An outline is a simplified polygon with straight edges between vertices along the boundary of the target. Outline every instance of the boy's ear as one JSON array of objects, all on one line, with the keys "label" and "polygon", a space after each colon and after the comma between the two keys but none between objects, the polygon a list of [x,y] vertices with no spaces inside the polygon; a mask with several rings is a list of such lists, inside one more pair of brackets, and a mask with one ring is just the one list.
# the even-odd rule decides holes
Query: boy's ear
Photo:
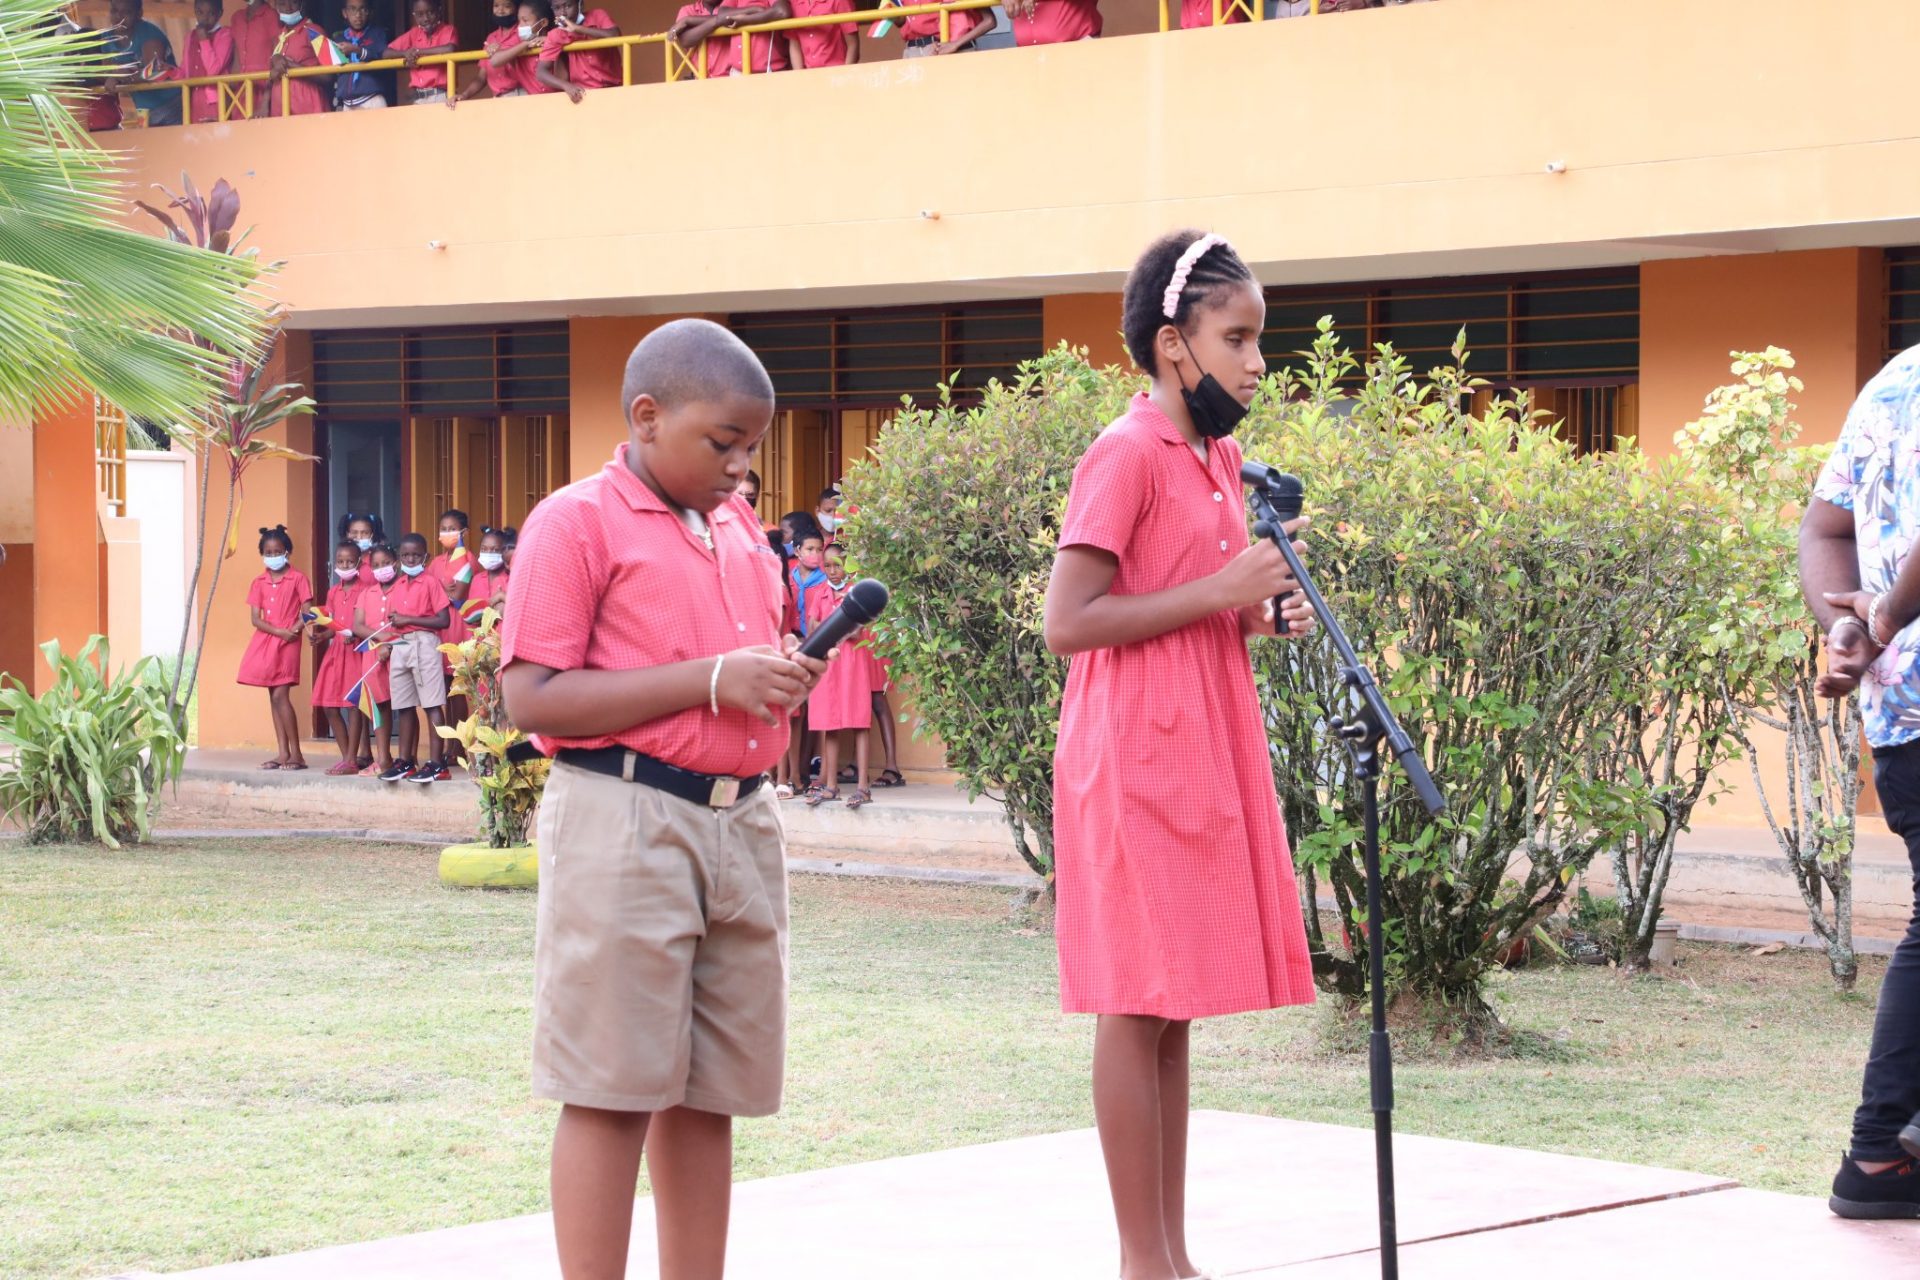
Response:
[{"label": "boy's ear", "polygon": [[630,404],[628,414],[630,427],[637,432],[643,442],[652,443],[657,435],[663,411],[657,400],[648,393],[640,393]]}]

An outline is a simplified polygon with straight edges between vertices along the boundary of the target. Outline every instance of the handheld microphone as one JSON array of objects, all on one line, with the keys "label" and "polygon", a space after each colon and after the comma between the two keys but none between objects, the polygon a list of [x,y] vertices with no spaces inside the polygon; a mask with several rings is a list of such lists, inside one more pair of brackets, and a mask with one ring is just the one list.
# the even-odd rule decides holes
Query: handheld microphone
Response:
[{"label": "handheld microphone", "polygon": [[[1241,469],[1242,483],[1263,492],[1273,515],[1282,523],[1299,517],[1303,508],[1304,494],[1303,482],[1297,477],[1256,461],[1244,460]],[[1276,634],[1288,634],[1288,629],[1280,614],[1286,595],[1274,597],[1273,604]],[[1284,529],[1277,526],[1270,529],[1271,536],[1278,538],[1286,536]]]},{"label": "handheld microphone", "polygon": [[877,618],[889,604],[889,592],[885,585],[873,579],[862,579],[849,588],[840,606],[808,635],[798,651],[798,655],[824,661],[832,649],[852,632]]}]

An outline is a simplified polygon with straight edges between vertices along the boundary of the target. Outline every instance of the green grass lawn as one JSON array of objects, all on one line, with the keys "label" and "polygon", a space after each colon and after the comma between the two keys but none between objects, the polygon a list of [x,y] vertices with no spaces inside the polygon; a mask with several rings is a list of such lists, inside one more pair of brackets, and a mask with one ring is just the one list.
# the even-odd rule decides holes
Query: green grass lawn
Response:
[{"label": "green grass lawn", "polygon": [[[528,1094],[533,896],[442,890],[432,849],[286,841],[267,846],[236,840],[129,852],[0,846],[0,1276],[89,1277],[137,1267],[164,1271],[543,1210],[552,1107]],[[1403,1066],[1398,1075],[1401,1130],[1710,1171],[1774,1190],[1823,1195],[1855,1101],[1882,962],[1864,962],[1860,999],[1836,999],[1817,955],[1684,946],[1679,979],[1627,981],[1595,968],[1548,968],[1505,977],[1497,998],[1511,1022],[1549,1037],[1556,1050],[1533,1060]],[[1012,922],[1006,891],[801,877],[794,882],[794,989],[787,1103],[780,1117],[740,1126],[739,1175],[750,1178],[1091,1124],[1086,1071],[1092,1022],[1057,1013],[1051,937]],[[1209,1022],[1195,1032],[1195,1105],[1365,1126],[1365,1062],[1321,1050],[1320,1011],[1303,1010]]]}]

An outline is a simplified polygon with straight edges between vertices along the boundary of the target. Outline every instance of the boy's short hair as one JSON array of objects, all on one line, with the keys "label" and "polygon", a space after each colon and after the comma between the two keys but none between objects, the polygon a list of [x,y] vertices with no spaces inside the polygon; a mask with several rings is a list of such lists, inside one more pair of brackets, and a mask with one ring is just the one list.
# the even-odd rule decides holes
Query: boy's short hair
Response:
[{"label": "boy's short hair", "polygon": [[427,550],[429,543],[425,536],[418,532],[408,532],[399,539],[395,551],[404,551],[410,544],[417,545],[423,552]]},{"label": "boy's short hair", "polygon": [[816,506],[831,499],[836,502],[840,501],[842,496],[838,486],[831,486],[821,491],[816,501]]},{"label": "boy's short hair", "polygon": [[638,396],[648,394],[664,408],[734,396],[773,403],[776,397],[770,377],[756,355],[732,331],[707,320],[689,318],[672,321],[647,336],[634,348],[626,365],[621,394],[623,416]]}]

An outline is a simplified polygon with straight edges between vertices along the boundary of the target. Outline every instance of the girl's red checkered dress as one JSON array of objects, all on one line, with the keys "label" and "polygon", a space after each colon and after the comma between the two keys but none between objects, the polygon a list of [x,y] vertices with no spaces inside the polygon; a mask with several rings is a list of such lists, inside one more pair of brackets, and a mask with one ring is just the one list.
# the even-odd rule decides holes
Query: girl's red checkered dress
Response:
[{"label": "girl's red checkered dress", "polygon": [[[1269,761],[1267,739],[1237,613],[1229,610],[1144,642],[1080,653],[1071,661],[1055,762],[1056,930],[1064,1011],[1150,1015],[1178,1020],[1313,1002],[1314,993],[1303,919]],[[1237,442],[1214,441],[1205,463],[1144,394],[1094,442],[1076,470],[1059,545],[1099,547],[1119,558],[1111,592],[1127,596],[1161,591],[1214,573],[1248,545]]]}]

